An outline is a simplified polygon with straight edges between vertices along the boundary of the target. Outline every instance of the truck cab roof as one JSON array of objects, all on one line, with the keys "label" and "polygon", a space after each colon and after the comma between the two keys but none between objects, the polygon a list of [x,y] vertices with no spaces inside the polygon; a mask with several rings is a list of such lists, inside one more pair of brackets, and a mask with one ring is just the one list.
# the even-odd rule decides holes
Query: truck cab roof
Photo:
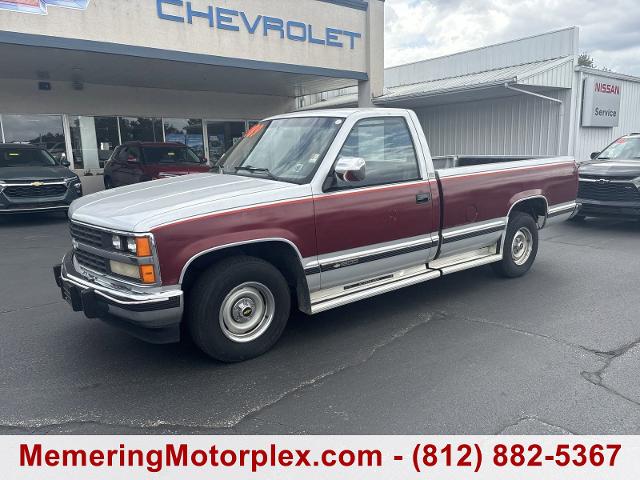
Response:
[{"label": "truck cab roof", "polygon": [[353,115],[386,116],[391,116],[396,115],[401,116],[406,114],[408,110],[404,109],[388,108],[344,108],[342,109],[310,110],[306,111],[300,111],[271,117],[266,120],[270,120],[288,118],[330,117],[347,118]]}]

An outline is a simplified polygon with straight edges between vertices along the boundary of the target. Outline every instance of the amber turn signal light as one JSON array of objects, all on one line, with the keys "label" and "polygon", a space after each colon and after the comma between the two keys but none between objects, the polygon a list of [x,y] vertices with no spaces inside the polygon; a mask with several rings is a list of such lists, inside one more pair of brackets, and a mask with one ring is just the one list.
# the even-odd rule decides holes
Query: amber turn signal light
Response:
[{"label": "amber turn signal light", "polygon": [[140,278],[143,284],[152,284],[156,283],[156,277],[154,267],[153,265],[142,265],[138,268],[140,268]]},{"label": "amber turn signal light", "polygon": [[139,257],[147,257],[152,256],[151,242],[149,237],[136,237],[136,255]]}]

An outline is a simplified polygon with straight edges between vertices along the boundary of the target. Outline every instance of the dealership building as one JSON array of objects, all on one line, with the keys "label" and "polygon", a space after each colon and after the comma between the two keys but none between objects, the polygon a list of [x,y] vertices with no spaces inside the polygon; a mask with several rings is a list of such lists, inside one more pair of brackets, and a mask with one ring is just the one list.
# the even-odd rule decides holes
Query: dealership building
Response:
[{"label": "dealership building", "polygon": [[0,141],[45,145],[56,157],[66,156],[78,170],[98,170],[117,145],[127,141],[169,141],[185,143],[207,158],[220,157],[256,120],[295,109],[297,97],[343,88],[355,88],[361,106],[371,106],[371,98],[383,95],[384,5],[382,0],[115,0],[0,0]]},{"label": "dealership building", "polygon": [[68,158],[77,170],[98,171],[117,146],[126,141],[166,141],[186,143],[202,156],[216,160],[258,119],[298,109],[367,106],[411,108],[418,114],[434,156],[469,155],[546,156],[570,154],[583,161],[622,134],[640,131],[640,78],[578,66],[579,30],[574,27],[384,70],[384,0],[29,0],[0,0],[0,141],[45,145],[55,156]]},{"label": "dealership building", "polygon": [[[601,150],[620,135],[640,131],[640,78],[616,73],[578,66],[579,46],[579,28],[572,27],[556,31],[446,56],[386,69],[383,95],[372,100],[376,106],[411,108],[418,114],[434,156],[463,155],[549,156],[570,154],[580,161],[589,159],[592,152]],[[307,109],[357,105],[357,92],[350,87],[304,97],[298,100],[298,108]]]}]

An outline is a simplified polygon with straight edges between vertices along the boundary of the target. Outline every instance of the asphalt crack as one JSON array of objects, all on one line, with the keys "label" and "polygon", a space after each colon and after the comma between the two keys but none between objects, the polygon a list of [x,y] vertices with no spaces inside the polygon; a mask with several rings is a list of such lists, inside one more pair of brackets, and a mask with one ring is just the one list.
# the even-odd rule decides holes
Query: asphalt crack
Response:
[{"label": "asphalt crack", "polygon": [[473,323],[498,327],[509,331],[527,336],[550,341],[571,349],[594,355],[600,358],[606,358],[606,354],[590,348],[577,344],[556,338],[552,336],[538,333],[532,332],[509,325],[485,319],[479,318],[463,317],[464,320]]},{"label": "asphalt crack", "polygon": [[419,314],[418,320],[392,333],[382,340],[356,355],[355,359],[297,384],[269,400],[227,420],[208,424],[173,424],[162,421],[151,422],[136,424],[130,422],[110,423],[92,419],[83,420],[79,419],[38,423],[34,421],[21,423],[7,423],[0,426],[0,433],[4,430],[9,431],[28,430],[33,433],[44,432],[67,427],[76,428],[86,426],[93,426],[113,428],[129,428],[134,430],[147,432],[161,430],[183,431],[190,432],[197,430],[205,431],[220,430],[228,431],[236,429],[242,422],[259,417],[260,413],[300,391],[313,386],[333,376],[348,370],[362,366],[375,356],[378,351],[401,339],[416,329],[427,324],[436,317],[443,318],[444,314]]},{"label": "asphalt crack", "polygon": [[301,390],[312,386],[328,378],[350,369],[362,366],[375,356],[379,350],[388,346],[405,336],[417,328],[429,323],[435,316],[444,317],[444,313],[435,314],[419,315],[420,320],[411,324],[404,328],[395,332],[383,341],[376,344],[364,355],[355,361],[340,366],[332,370],[323,373],[309,380],[305,381],[283,393],[273,400],[257,407],[236,418],[231,427],[236,427],[244,421],[257,416],[262,412]]},{"label": "asphalt crack", "polygon": [[529,415],[518,418],[516,421],[505,426],[495,433],[495,435],[500,435],[504,432],[511,428],[516,427],[525,422],[530,421],[534,421],[540,424],[556,429],[560,431],[558,434],[563,434],[575,435],[577,434],[563,426],[557,425],[545,420],[543,420],[538,417],[534,415]]},{"label": "asphalt crack", "polygon": [[5,310],[0,310],[0,315],[15,313],[23,311],[27,311],[40,308],[48,307],[50,306],[63,304],[66,302],[62,301],[55,301],[57,302],[52,302],[44,304],[31,306],[28,306],[21,308]]},{"label": "asphalt crack", "polygon": [[604,364],[600,369],[591,372],[585,371],[581,372],[581,377],[588,382],[598,387],[602,388],[609,393],[618,397],[636,406],[640,406],[640,401],[631,398],[612,388],[605,383],[604,376],[606,371],[614,360],[624,355],[634,348],[640,345],[640,338],[619,347],[619,348],[610,351],[602,352],[597,352],[604,360]]}]

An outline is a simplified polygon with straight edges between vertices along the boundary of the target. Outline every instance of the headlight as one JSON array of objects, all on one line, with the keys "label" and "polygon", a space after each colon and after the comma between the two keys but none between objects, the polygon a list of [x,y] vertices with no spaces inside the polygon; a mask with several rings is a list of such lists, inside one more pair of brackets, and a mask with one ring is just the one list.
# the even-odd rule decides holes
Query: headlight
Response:
[{"label": "headlight", "polygon": [[148,257],[152,256],[152,250],[151,239],[148,237],[134,237],[118,235],[112,235],[112,247],[116,250],[133,254],[138,257]]},{"label": "headlight", "polygon": [[77,194],[81,196],[83,194],[82,185],[80,178],[77,176],[65,179],[65,184],[67,188],[74,188]]},{"label": "headlight", "polygon": [[153,265],[141,265],[131,264],[110,260],[110,264],[111,272],[118,275],[138,280],[145,284],[152,284],[156,283],[155,269]]},{"label": "headlight", "polygon": [[[636,187],[636,188],[640,189],[640,176],[632,181]],[[0,184],[2,183],[1,181]]]},{"label": "headlight", "polygon": [[72,185],[81,183],[80,179],[78,176],[74,176],[76,177],[73,177],[65,179],[65,183],[67,186],[68,187]]},{"label": "headlight", "polygon": [[[139,258],[148,258],[153,256],[152,242],[150,237],[145,236],[137,237],[116,234],[112,236],[112,245],[115,250],[133,255]],[[156,284],[157,278],[154,264],[148,264],[128,263],[111,260],[110,265],[112,273],[137,280],[144,284]]]}]

